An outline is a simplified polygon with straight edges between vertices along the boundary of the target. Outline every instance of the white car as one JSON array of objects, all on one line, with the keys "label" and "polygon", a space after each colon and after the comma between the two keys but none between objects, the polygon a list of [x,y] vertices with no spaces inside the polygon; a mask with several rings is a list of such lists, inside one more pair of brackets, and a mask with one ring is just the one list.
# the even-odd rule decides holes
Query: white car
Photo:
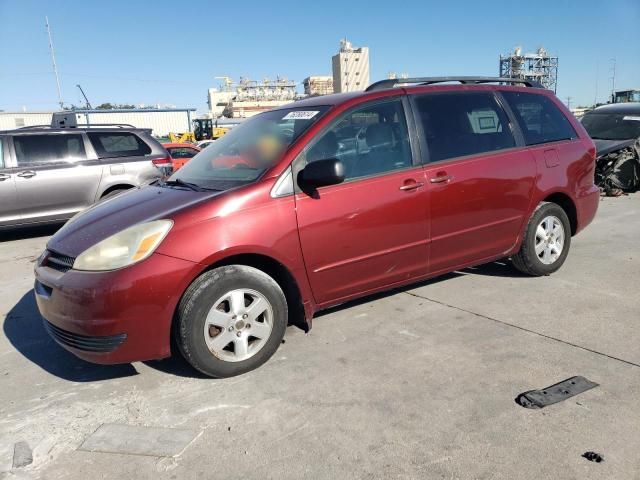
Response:
[{"label": "white car", "polygon": [[214,142],[216,141],[214,140],[210,140],[202,140],[197,142],[196,145],[198,147],[201,149],[203,149],[205,148]]}]

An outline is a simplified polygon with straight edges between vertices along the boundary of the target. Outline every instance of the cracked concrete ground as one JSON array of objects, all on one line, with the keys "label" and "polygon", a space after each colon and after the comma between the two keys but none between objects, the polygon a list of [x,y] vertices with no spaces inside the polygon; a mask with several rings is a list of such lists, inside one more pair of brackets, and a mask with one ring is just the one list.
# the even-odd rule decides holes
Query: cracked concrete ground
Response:
[{"label": "cracked concrete ground", "polygon": [[[203,379],[178,359],[109,367],[86,364],[57,347],[43,331],[32,295],[32,263],[53,230],[43,229],[6,237],[0,245],[0,308],[4,324],[0,339],[0,473],[0,478],[84,479],[88,478],[187,479],[205,478],[252,479],[420,478],[501,479],[555,478],[572,479],[640,479],[640,294],[640,195],[603,200],[596,221],[575,239],[566,265],[555,275],[542,278],[519,277],[508,265],[496,263],[452,274],[409,288],[337,308],[316,317],[310,336],[290,327],[285,342],[267,365],[244,376],[223,380]],[[164,458],[80,451],[83,441],[104,423],[184,428],[202,432],[180,456]],[[525,410],[513,401],[523,391],[547,386],[574,375],[583,375],[601,386],[543,410]],[[13,445],[24,440],[33,450],[33,465],[12,469]],[[586,450],[604,454],[605,463],[595,464],[580,457]]]}]

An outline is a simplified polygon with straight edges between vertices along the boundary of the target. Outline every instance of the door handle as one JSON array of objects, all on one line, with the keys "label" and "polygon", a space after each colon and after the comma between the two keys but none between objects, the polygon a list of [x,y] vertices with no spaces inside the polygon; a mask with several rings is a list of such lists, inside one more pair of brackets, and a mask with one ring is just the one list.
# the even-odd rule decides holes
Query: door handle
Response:
[{"label": "door handle", "polygon": [[26,178],[30,178],[35,176],[37,172],[29,170],[28,171],[24,171],[17,174],[18,177]]},{"label": "door handle", "polygon": [[421,182],[417,182],[414,180],[407,180],[406,183],[399,187],[400,190],[405,191],[409,191],[414,190],[423,186],[425,184]]},{"label": "door handle", "polygon": [[7,180],[11,178],[11,176],[7,174],[0,174],[0,181],[3,181]]},{"label": "door handle", "polygon": [[447,182],[451,181],[453,178],[453,176],[444,174],[446,175],[438,175],[435,177],[430,179],[430,183],[434,183],[435,184]]}]

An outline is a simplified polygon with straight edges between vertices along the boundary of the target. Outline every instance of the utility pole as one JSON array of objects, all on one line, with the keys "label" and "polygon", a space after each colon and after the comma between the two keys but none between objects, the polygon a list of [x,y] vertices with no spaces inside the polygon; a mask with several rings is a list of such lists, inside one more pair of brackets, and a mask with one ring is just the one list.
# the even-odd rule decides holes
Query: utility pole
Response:
[{"label": "utility pole", "polygon": [[64,108],[64,104],[62,96],[61,86],[57,67],[52,39],[50,27],[47,16],[45,16],[46,25],[49,41],[49,46],[56,82],[59,102],[60,108],[62,109]]},{"label": "utility pole", "polygon": [[610,59],[612,63],[611,69],[612,73],[612,75],[610,78],[612,82],[611,98],[611,102],[612,104],[615,100],[615,88],[616,68],[616,59],[615,57]]},{"label": "utility pole", "polygon": [[570,111],[571,107],[571,101],[572,97],[570,96],[568,96],[567,99],[567,107]]},{"label": "utility pole", "polygon": [[598,103],[598,86],[599,78],[598,80],[599,70],[599,64],[600,63],[596,62],[596,67],[595,86],[595,90],[593,106],[596,107]]}]

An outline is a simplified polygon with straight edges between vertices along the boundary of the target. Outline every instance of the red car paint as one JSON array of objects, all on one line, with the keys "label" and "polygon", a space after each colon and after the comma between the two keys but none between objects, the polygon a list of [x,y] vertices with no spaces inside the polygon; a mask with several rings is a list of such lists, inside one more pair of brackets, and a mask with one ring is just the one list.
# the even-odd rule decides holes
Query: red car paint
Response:
[{"label": "red car paint", "polygon": [[168,152],[170,156],[173,169],[174,172],[179,169],[187,163],[191,158],[173,158],[172,152],[177,149],[186,149],[192,152],[194,156],[202,150],[195,145],[190,143],[164,143],[163,146]]},{"label": "red car paint", "polygon": [[109,272],[52,271],[44,260],[36,266],[36,280],[51,290],[50,299],[37,295],[38,307],[46,320],[62,330],[89,337],[127,333],[127,339],[115,352],[89,352],[65,346],[79,357],[98,363],[116,363],[168,357],[172,322],[178,303],[189,284],[202,272],[222,263],[268,261],[283,268],[294,290],[298,292],[307,325],[318,310],[362,296],[428,278],[449,271],[510,256],[518,251],[526,222],[540,201],[551,198],[561,199],[572,210],[572,233],[577,233],[595,218],[600,193],[593,183],[595,147],[583,128],[550,91],[536,89],[535,93],[548,96],[562,110],[578,134],[576,139],[430,163],[320,189],[320,200],[301,192],[278,198],[270,196],[273,187],[302,149],[340,114],[358,104],[380,98],[412,94],[463,90],[532,92],[527,88],[484,85],[446,85],[395,89],[317,97],[296,103],[301,106],[332,105],[331,109],[287,150],[282,159],[254,183],[219,194],[166,189],[151,186],[119,196],[87,211],[56,234],[49,242],[47,249],[73,258],[103,239],[135,223],[170,217],[175,225],[151,257],[129,267]]}]

